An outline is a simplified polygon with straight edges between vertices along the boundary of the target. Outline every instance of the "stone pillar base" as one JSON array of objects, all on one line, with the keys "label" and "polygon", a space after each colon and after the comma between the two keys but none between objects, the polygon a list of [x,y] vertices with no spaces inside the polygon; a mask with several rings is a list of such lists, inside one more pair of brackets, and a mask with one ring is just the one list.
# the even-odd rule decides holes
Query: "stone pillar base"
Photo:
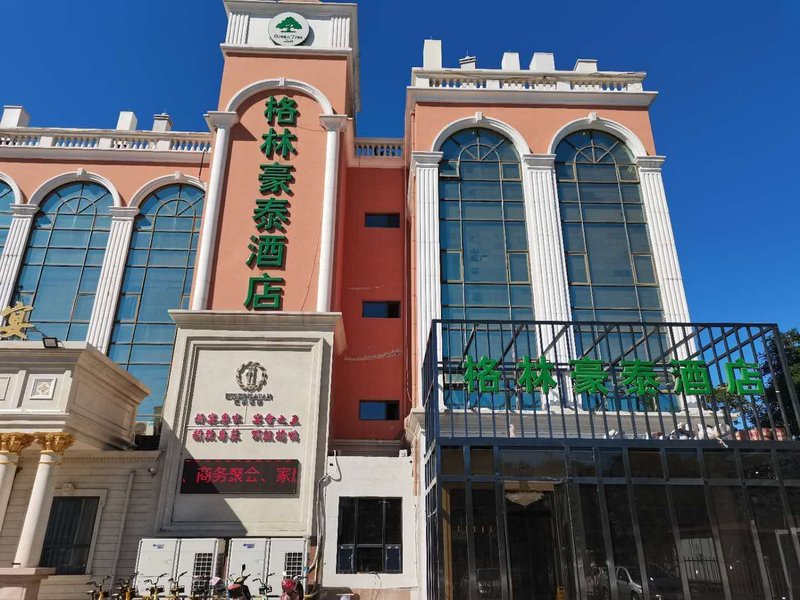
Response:
[{"label": "stone pillar base", "polygon": [[0,568],[0,600],[37,600],[41,581],[54,574],[56,569],[48,568]]}]

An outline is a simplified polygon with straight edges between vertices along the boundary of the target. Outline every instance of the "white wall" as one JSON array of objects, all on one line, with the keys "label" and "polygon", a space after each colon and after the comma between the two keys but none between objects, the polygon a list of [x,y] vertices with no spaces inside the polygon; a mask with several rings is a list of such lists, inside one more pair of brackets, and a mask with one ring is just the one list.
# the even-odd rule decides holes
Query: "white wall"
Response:
[{"label": "white wall", "polygon": [[[327,473],[332,479],[325,491],[325,532],[322,581],[324,587],[347,587],[353,589],[414,589],[417,584],[416,570],[417,558],[416,546],[417,512],[417,499],[414,494],[413,457],[388,457],[340,456],[327,458]],[[399,574],[336,574],[336,566],[339,497],[402,497],[403,539],[403,572]]]},{"label": "white wall", "polygon": [[[134,472],[134,480],[129,503],[127,520],[123,535],[117,577],[128,576],[134,571],[138,543],[141,538],[153,535],[156,498],[158,494],[158,476],[154,477],[147,470],[158,465],[158,452],[93,452],[70,456],[68,450],[58,470],[55,496],[64,495],[64,483],[74,486],[74,495],[82,495],[81,490],[105,492],[105,503],[101,510],[100,522],[96,532],[94,548],[90,559],[91,573],[84,575],[51,577],[43,583],[39,596],[40,600],[86,600],[86,581],[101,578],[114,572],[114,559],[130,473]],[[24,453],[20,461],[0,539],[0,567],[10,567],[14,557],[37,467],[38,453]]]}]

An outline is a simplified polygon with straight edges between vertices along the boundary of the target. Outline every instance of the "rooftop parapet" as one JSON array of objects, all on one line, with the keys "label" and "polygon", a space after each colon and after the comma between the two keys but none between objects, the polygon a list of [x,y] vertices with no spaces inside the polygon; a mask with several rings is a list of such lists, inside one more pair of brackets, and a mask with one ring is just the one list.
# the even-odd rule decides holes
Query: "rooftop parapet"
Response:
[{"label": "rooftop parapet", "polygon": [[[423,52],[423,66],[412,69],[411,89],[417,94],[417,90],[458,91],[487,91],[512,92],[511,96],[520,92],[544,92],[553,101],[568,103],[582,103],[591,102],[648,106],[656,96],[656,92],[645,92],[643,85],[646,74],[641,72],[600,71],[596,59],[579,59],[572,70],[556,70],[554,56],[550,53],[535,52],[527,69],[522,69],[519,54],[515,52],[505,52],[499,69],[479,68],[477,57],[465,57],[459,61],[459,67],[447,68],[442,66],[442,46],[440,40],[425,40]],[[527,99],[518,98],[510,101],[528,101],[534,99],[528,95]],[[457,93],[448,96],[447,100],[452,100],[461,94]],[[468,94],[470,100],[476,100],[475,94]],[[608,96],[620,96],[612,101]],[[508,94],[503,100],[509,100]]]}]

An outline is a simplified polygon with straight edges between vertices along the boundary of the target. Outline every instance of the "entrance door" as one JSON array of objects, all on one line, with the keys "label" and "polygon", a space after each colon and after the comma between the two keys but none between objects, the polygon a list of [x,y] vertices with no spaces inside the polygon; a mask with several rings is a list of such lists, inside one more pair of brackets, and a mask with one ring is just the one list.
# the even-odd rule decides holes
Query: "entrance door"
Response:
[{"label": "entrance door", "polygon": [[511,595],[512,600],[558,600],[558,588],[564,584],[559,558],[559,532],[556,500],[553,483],[515,482],[506,481],[504,489]]}]

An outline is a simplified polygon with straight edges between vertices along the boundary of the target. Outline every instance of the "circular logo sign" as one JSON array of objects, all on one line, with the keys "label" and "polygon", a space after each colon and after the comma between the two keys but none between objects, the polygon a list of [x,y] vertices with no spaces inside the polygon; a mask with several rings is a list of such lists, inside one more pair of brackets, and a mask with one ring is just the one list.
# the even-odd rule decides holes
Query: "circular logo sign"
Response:
[{"label": "circular logo sign", "polygon": [[260,391],[266,385],[268,377],[266,370],[261,364],[254,362],[248,362],[238,369],[236,377],[237,383],[244,392],[252,393]]},{"label": "circular logo sign", "polygon": [[297,46],[306,40],[310,32],[310,28],[308,22],[302,15],[292,12],[285,12],[278,15],[271,19],[269,26],[269,37],[277,44],[283,46]]}]

